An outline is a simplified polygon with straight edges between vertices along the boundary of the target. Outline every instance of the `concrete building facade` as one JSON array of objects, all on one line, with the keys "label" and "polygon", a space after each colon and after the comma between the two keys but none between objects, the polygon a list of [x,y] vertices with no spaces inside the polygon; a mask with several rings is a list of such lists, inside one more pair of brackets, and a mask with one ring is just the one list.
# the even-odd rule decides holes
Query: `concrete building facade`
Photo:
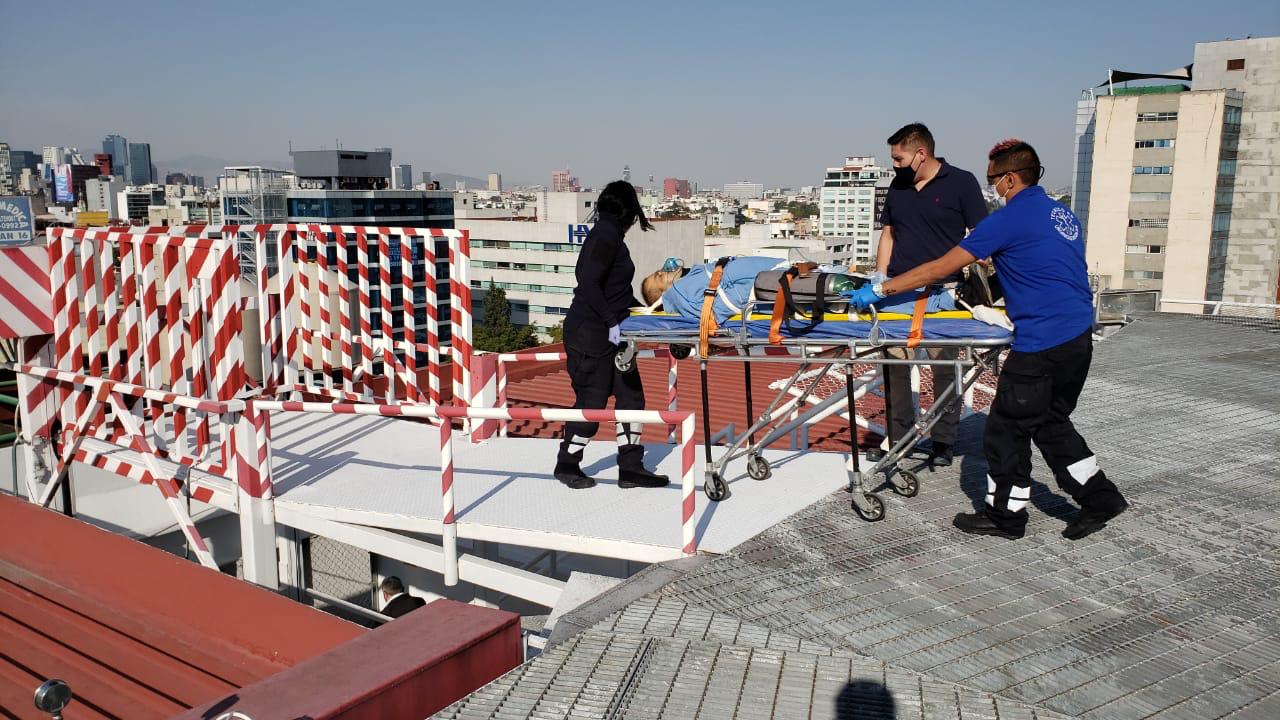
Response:
[{"label": "concrete building facade", "polygon": [[88,211],[95,212],[106,212],[109,219],[122,219],[118,198],[125,188],[124,178],[113,176],[100,176],[86,181],[86,206]]},{"label": "concrete building facade", "polygon": [[1222,279],[1222,300],[1277,303],[1280,299],[1280,36],[1208,43],[1196,44],[1192,89],[1226,88],[1239,91],[1243,97],[1228,230]]},{"label": "concrete building facade", "polygon": [[1274,303],[1280,293],[1280,155],[1280,37],[1196,44],[1189,83],[1101,88],[1086,92],[1077,105],[1076,142],[1072,205],[1086,229],[1086,249],[1090,270],[1100,276],[1103,287],[1160,291],[1168,299]]},{"label": "concrete building facade", "polygon": [[877,186],[888,181],[890,174],[886,168],[878,166],[873,156],[846,156],[843,166],[827,168],[820,196],[819,213],[819,236],[823,239],[832,262],[867,264],[874,257],[878,210],[882,203],[878,201]]},{"label": "concrete building facade", "polygon": [[[455,221],[455,227],[469,231],[472,251],[472,282],[477,322],[482,318],[483,298],[491,280],[505,291],[513,309],[512,318],[516,324],[533,326],[542,336],[563,320],[568,311],[576,284],[575,267],[582,244],[593,225],[596,193],[540,193],[538,220],[460,218]],[[638,298],[640,283],[644,276],[660,268],[666,258],[674,255],[694,263],[703,257],[704,228],[701,220],[654,221],[655,231],[646,233],[634,226],[625,238],[636,266],[634,292]]]},{"label": "concrete building facade", "polygon": [[740,201],[745,201],[763,197],[764,193],[764,187],[762,183],[757,183],[745,181],[726,183],[723,187],[722,191],[725,196],[736,199]]}]

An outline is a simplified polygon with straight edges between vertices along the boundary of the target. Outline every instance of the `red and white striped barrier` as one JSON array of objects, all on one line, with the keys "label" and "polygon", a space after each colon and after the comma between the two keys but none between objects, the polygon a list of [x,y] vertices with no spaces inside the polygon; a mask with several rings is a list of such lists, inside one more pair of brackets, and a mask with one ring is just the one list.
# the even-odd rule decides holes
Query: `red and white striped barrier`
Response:
[{"label": "red and white striped barrier", "polygon": [[[619,422],[645,424],[678,424],[681,449],[681,503],[682,551],[686,554],[697,553],[695,472],[694,413],[641,410],[587,410],[532,408],[492,408],[448,406],[368,404],[254,400],[249,402],[256,411],[294,412],[441,419],[440,446],[447,449],[447,455],[442,455],[442,492],[446,487],[446,471],[448,476],[446,497],[442,499],[446,557],[452,554],[456,572],[456,528],[449,528],[455,521],[452,487],[454,470],[451,451],[452,433],[447,427],[450,420],[525,420],[555,422]],[[449,537],[453,537],[454,547],[449,547]]]},{"label": "red and white striped barrier", "polygon": [[[507,387],[508,381],[506,367],[507,363],[526,362],[561,362],[567,360],[567,352],[533,352],[531,353],[501,353],[497,355],[497,407],[506,407],[508,402]],[[664,358],[668,359],[667,410],[675,413],[678,409],[678,361],[668,349],[641,349],[636,351],[635,358]],[[674,444],[676,440],[676,425],[671,423],[668,427],[668,442]],[[507,437],[509,422],[502,422],[499,431],[501,436]]]},{"label": "red and white striped barrier", "polygon": [[13,339],[51,333],[53,329],[52,317],[53,309],[47,251],[44,247],[0,248],[0,339]]}]

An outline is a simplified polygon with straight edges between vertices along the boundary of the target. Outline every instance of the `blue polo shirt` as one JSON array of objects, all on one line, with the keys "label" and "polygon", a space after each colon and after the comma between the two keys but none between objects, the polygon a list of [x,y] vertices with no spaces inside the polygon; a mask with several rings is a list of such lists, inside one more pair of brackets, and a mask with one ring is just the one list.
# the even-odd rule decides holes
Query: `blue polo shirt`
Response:
[{"label": "blue polo shirt", "polygon": [[[935,176],[920,190],[916,190],[913,182],[895,179],[890,185],[880,220],[882,224],[892,226],[893,244],[887,275],[893,277],[941,257],[959,244],[968,229],[976,227],[987,215],[987,206],[977,179],[971,173],[950,165],[940,158],[941,166]],[[959,280],[959,273],[948,280]]]},{"label": "blue polo shirt", "polygon": [[992,257],[1005,295],[1008,314],[1015,326],[1014,351],[1036,352],[1052,348],[1077,337],[1093,326],[1092,294],[1089,285],[1081,228],[1078,220],[1066,207],[1049,198],[1041,186],[1030,186],[1016,194],[1005,207],[981,222],[959,246],[979,259]]}]

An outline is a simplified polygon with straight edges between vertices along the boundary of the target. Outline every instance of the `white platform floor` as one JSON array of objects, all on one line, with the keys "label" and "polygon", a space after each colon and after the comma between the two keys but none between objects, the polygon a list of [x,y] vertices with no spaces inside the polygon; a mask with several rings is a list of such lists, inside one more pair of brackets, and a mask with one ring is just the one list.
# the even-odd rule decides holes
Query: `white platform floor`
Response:
[{"label": "white platform floor", "polygon": [[[647,445],[646,464],[672,477],[672,484],[662,489],[621,489],[616,485],[615,444],[595,441],[587,447],[583,469],[598,480],[596,488],[572,491],[551,477],[558,440],[499,437],[474,446],[460,433],[454,439],[455,493],[459,537],[652,562],[681,556],[679,457],[676,445]],[[436,428],[409,421],[378,417],[277,413],[272,416],[273,477],[278,503],[291,509],[327,519],[404,531],[438,534],[442,515]],[[723,553],[846,484],[843,454],[771,451],[765,454],[773,467],[773,477],[759,482],[746,477],[744,460],[732,464],[728,478],[732,494],[726,501],[711,503],[702,492],[703,463],[700,445],[697,466],[697,511],[701,552]]]}]

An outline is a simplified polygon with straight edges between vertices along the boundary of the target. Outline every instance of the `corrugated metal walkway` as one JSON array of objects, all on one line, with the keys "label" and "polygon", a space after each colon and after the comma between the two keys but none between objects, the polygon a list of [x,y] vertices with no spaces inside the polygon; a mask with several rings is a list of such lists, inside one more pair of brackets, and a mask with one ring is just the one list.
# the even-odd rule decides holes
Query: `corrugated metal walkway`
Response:
[{"label": "corrugated metal walkway", "polygon": [[[1160,315],[1138,321],[1096,347],[1094,369],[1075,418],[1107,471],[1126,493],[1134,507],[1104,531],[1074,543],[1058,535],[1075,511],[1036,455],[1033,493],[1032,523],[1021,541],[966,536],[950,528],[950,516],[981,502],[986,486],[979,417],[962,424],[959,462],[951,470],[924,474],[921,496],[908,500],[886,494],[888,519],[871,525],[853,517],[843,492],[834,494],[675,581],[455,707],[449,717],[500,717],[509,699],[537,697],[538,717],[568,717],[590,687],[609,699],[599,717],[890,717],[1280,718],[1280,334],[1198,318]],[[597,668],[623,665],[621,691],[591,683]]]}]

